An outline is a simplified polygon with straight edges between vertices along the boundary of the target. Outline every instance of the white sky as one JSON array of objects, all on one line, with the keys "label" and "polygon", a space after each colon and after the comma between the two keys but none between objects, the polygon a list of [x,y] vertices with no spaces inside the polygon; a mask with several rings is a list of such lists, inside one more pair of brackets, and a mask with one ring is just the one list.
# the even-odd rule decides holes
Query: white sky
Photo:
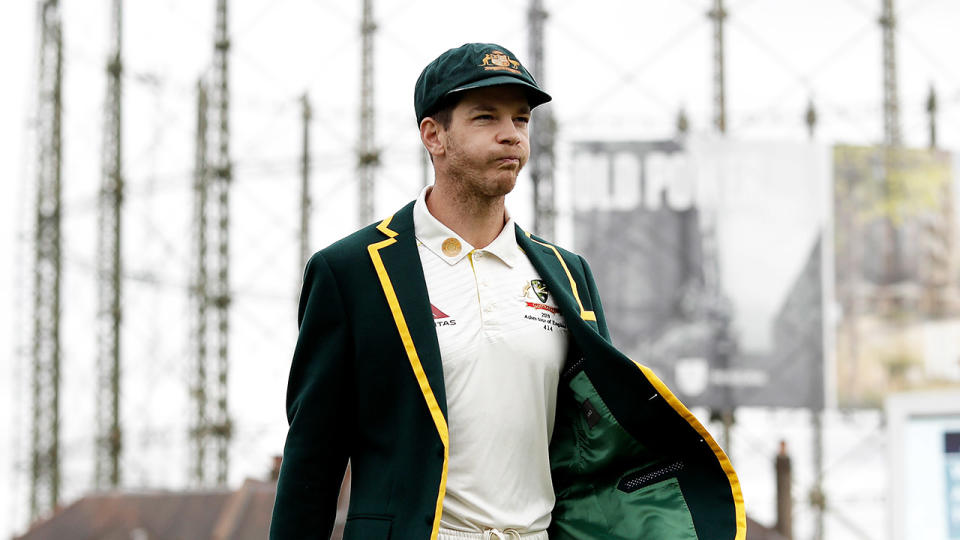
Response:
[{"label": "white sky", "polygon": [[[285,428],[283,393],[294,336],[294,305],[298,276],[295,214],[300,126],[297,99],[305,90],[313,101],[314,211],[311,242],[316,250],[356,227],[354,156],[358,119],[360,3],[329,0],[244,0],[231,3],[232,150],[235,161],[232,283],[238,295],[233,310],[231,410],[238,423],[230,480],[262,475],[281,448]],[[128,183],[126,238],[125,416],[129,448],[124,463],[129,486],[182,486],[188,365],[185,285],[189,276],[189,212],[197,77],[209,69],[212,47],[214,1],[164,0],[127,3],[125,18],[125,170]],[[662,138],[672,135],[678,107],[685,107],[694,131],[709,130],[712,110],[711,25],[705,16],[710,1],[548,0],[546,89],[552,94],[559,123],[558,175],[561,212],[569,207],[567,143],[582,138]],[[807,137],[802,115],[811,96],[819,112],[818,140],[870,145],[882,139],[880,0],[728,1],[727,92],[730,136],[746,140],[798,140]],[[64,356],[65,496],[76,497],[89,487],[93,404],[95,226],[109,1],[62,0],[65,40],[64,111]],[[28,125],[33,109],[36,2],[21,0],[5,4],[0,33],[6,75],[0,89],[0,243],[0,356],[0,439],[11,441],[0,448],[0,502],[0,538],[21,530],[28,485],[22,471],[29,413],[25,366],[16,354],[17,326],[28,320],[29,247],[16,239],[28,219],[33,178]],[[412,109],[412,87],[421,68],[441,51],[468,41],[497,41],[527,61],[526,1],[496,0],[479,4],[431,0],[379,1],[375,9],[377,141],[384,151],[377,189],[377,214],[388,213],[414,196],[420,183],[418,143]],[[960,46],[960,4],[950,0],[901,0],[898,57],[903,132],[908,145],[926,145],[925,97],[932,82],[940,93],[939,136],[943,148],[960,148],[960,71],[954,57]],[[748,502],[758,501],[755,514],[769,522],[769,479],[760,473],[744,478]],[[509,204],[521,223],[532,224],[529,186],[521,185]],[[561,243],[573,236],[566,226],[557,235]]]}]

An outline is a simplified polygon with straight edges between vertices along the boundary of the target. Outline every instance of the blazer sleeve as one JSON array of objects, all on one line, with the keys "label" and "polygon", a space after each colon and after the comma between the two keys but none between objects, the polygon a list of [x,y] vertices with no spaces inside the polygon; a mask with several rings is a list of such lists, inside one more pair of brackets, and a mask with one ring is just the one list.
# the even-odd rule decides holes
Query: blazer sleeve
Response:
[{"label": "blazer sleeve", "polygon": [[599,292],[598,290],[588,263],[583,257],[578,255],[582,266],[587,286],[587,290],[597,322],[599,333],[608,343],[612,343],[608,328],[606,323]]},{"label": "blazer sleeve", "polygon": [[318,253],[307,263],[299,310],[299,335],[293,357],[287,388],[286,409],[289,427],[284,449],[270,531],[271,540],[295,538],[329,538],[335,522],[337,500],[348,457],[353,410],[349,389],[353,387],[350,358],[352,349],[341,296],[334,275],[322,254]]}]

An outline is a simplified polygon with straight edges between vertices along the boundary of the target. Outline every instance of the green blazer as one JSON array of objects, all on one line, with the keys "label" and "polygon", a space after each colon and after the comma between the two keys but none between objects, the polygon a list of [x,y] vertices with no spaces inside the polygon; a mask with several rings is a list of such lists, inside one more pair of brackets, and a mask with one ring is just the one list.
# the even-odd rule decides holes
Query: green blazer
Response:
[{"label": "green blazer", "polygon": [[[445,493],[449,446],[442,360],[415,237],[411,202],[390,218],[352,234],[315,254],[307,265],[299,309],[300,332],[291,367],[286,399],[289,425],[270,532],[271,539],[328,538],[333,528],[338,491],[349,458],[353,481],[344,539],[435,540]],[[566,321],[571,341],[558,392],[555,427],[549,450],[556,500],[549,533],[552,540],[618,538],[744,540],[746,521],[739,483],[730,462],[705,429],[649,369],[628,359],[611,345],[596,286],[584,259],[516,228],[517,241],[551,291]]]}]

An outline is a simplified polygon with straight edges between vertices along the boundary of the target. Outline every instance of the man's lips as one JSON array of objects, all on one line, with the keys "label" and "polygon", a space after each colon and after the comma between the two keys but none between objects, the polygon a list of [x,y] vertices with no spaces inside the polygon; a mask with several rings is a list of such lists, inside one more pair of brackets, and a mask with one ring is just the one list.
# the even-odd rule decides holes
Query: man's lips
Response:
[{"label": "man's lips", "polygon": [[501,164],[520,164],[520,158],[516,156],[505,156],[497,159],[496,161]]}]

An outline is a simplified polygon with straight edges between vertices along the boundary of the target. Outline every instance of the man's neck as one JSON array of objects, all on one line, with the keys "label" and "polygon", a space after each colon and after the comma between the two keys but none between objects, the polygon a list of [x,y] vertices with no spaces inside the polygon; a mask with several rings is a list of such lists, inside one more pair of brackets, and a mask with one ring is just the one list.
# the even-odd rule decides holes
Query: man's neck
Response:
[{"label": "man's neck", "polygon": [[501,232],[507,220],[504,201],[506,197],[487,198],[475,196],[470,196],[451,188],[450,183],[438,182],[427,193],[426,202],[428,210],[434,217],[459,235],[474,248],[484,248],[496,239]]}]

